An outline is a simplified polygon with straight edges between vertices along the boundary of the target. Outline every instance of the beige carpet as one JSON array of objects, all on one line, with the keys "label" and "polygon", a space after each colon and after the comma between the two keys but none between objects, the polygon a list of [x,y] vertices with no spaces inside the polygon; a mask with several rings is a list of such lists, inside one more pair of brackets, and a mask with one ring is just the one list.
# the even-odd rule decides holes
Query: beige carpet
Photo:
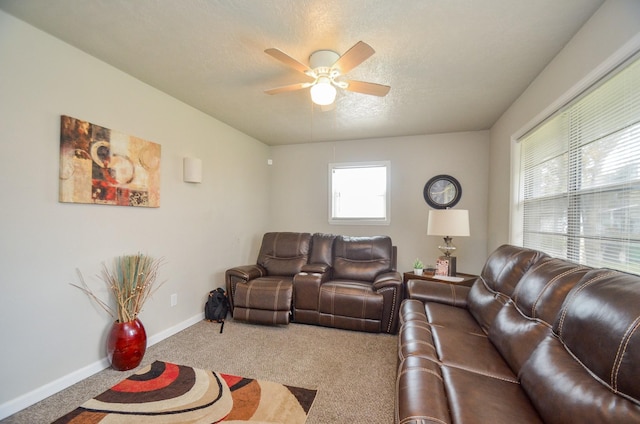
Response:
[{"label": "beige carpet", "polygon": [[[219,334],[220,325],[203,321],[149,348],[139,369],[157,360],[170,362],[289,385],[317,389],[318,393],[307,420],[307,424],[393,424],[394,397],[397,350],[397,336],[346,331],[300,324],[278,327],[261,326],[227,320],[223,334]],[[136,371],[123,372],[107,369],[4,420],[2,424],[18,424],[49,423],[99,394]]]}]

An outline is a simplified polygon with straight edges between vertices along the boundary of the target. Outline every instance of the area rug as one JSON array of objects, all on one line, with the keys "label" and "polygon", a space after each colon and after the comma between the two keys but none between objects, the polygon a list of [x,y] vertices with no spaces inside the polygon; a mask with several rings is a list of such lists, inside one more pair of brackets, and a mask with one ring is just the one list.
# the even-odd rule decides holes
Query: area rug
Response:
[{"label": "area rug", "polygon": [[67,423],[73,424],[172,423],[210,424],[221,422],[228,423],[258,422],[262,423],[303,424],[316,396],[317,391],[188,367],[160,361],[156,361],[103,393],[88,401],[75,410],[55,421],[54,424]]}]

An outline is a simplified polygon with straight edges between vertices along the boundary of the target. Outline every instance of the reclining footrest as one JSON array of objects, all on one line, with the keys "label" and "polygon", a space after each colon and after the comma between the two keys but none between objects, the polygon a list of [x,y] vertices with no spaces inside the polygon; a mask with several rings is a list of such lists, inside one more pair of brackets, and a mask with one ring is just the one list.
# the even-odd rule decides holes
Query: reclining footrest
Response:
[{"label": "reclining footrest", "polygon": [[241,321],[245,321],[262,324],[289,324],[290,320],[291,306],[293,288],[291,281],[287,279],[259,278],[251,281],[249,284],[238,284],[234,296],[234,300],[235,306],[233,315],[234,319]]}]

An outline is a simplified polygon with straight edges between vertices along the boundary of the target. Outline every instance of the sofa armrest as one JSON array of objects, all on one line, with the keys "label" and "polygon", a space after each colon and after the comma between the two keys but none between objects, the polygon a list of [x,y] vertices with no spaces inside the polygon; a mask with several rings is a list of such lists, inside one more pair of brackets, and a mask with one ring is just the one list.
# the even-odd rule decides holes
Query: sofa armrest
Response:
[{"label": "sofa armrest", "polygon": [[407,294],[408,298],[419,300],[423,302],[433,302],[440,303],[463,308],[467,308],[467,297],[471,287],[451,283],[420,280],[409,280],[407,283]]},{"label": "sofa armrest", "polygon": [[251,280],[266,275],[266,271],[261,265],[244,265],[228,269],[225,273],[227,296],[230,306],[231,315],[233,316],[234,302],[234,297],[237,284],[241,284],[246,283]]},{"label": "sofa armrest", "polygon": [[322,274],[327,272],[331,268],[330,265],[323,263],[310,263],[302,266],[301,271],[302,272],[310,273],[314,274],[317,273]]},{"label": "sofa armrest", "polygon": [[384,300],[384,307],[381,326],[383,332],[394,334],[397,333],[399,325],[398,318],[400,304],[404,298],[404,286],[402,278],[399,272],[395,271],[389,271],[377,275],[372,285],[373,290],[378,294],[383,296]]},{"label": "sofa armrest", "polygon": [[385,287],[395,286],[402,285],[402,278],[399,272],[395,271],[389,271],[377,275],[373,282],[373,290],[377,291]]},{"label": "sofa armrest", "polygon": [[242,266],[238,266],[227,270],[226,273],[227,279],[229,276],[233,276],[246,282],[253,279],[266,275],[266,270],[262,266],[258,265],[244,265]]}]

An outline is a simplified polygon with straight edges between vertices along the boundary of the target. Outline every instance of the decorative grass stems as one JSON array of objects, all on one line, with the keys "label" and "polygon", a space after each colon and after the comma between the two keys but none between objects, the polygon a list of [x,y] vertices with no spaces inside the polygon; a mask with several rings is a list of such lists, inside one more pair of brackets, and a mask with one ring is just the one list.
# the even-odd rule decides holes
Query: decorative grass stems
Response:
[{"label": "decorative grass stems", "polygon": [[81,273],[77,270],[82,285],[71,284],[84,292],[115,319],[121,323],[133,321],[141,311],[146,301],[163,283],[156,284],[158,273],[162,260],[139,253],[135,255],[126,255],[115,258],[111,268],[103,264],[103,269],[100,277],[107,285],[115,300],[115,308],[108,303],[97,297],[93,291],[87,286]]}]

